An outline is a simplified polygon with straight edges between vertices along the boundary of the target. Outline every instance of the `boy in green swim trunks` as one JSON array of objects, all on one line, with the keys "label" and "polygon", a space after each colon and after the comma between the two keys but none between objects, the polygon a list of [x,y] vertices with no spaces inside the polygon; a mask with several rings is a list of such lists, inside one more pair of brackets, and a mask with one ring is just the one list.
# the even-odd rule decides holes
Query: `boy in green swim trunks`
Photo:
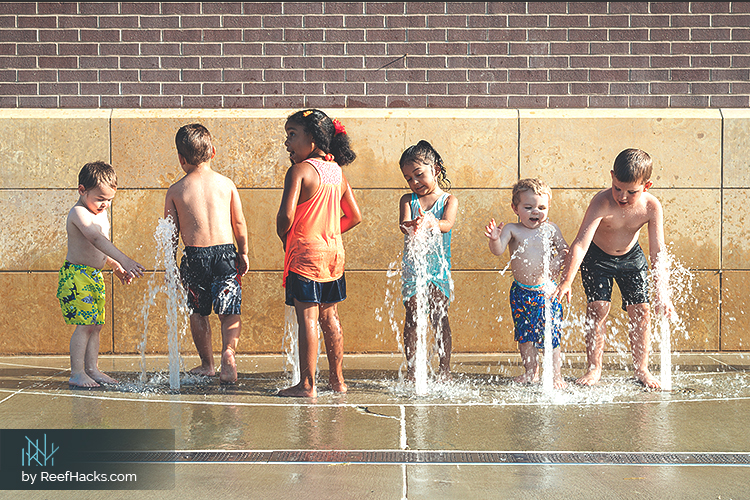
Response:
[{"label": "boy in green swim trunks", "polygon": [[105,287],[101,270],[106,263],[112,268],[116,276],[125,284],[143,275],[144,267],[128,257],[114,246],[109,239],[110,225],[107,212],[117,188],[117,179],[113,166],[101,161],[84,164],[79,174],[78,201],[69,212],[66,223],[68,250],[65,263],[60,270],[57,294],[66,323],[76,325],[70,344],[71,372],[69,384],[75,387],[97,387],[101,384],[112,384],[118,382],[98,369],[99,335],[105,319]]}]

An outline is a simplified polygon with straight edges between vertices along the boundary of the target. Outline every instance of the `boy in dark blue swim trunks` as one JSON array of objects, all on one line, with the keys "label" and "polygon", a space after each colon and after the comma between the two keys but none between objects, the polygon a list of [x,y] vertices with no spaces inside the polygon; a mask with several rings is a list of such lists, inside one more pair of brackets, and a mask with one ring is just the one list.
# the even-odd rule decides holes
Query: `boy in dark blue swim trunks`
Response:
[{"label": "boy in dark blue swim trunks", "polygon": [[622,307],[629,315],[629,334],[636,378],[650,389],[660,389],[660,384],[648,369],[650,342],[650,319],[648,272],[648,263],[638,243],[639,231],[644,225],[648,225],[649,251],[657,293],[654,306],[657,314],[674,315],[674,308],[668,296],[660,296],[667,289],[658,283],[668,283],[668,269],[658,264],[664,250],[663,211],[660,202],[647,191],[651,186],[652,160],[646,152],[638,149],[626,149],[617,156],[611,173],[612,187],[596,194],[590,203],[566,261],[564,277],[554,294],[556,298],[566,297],[570,302],[571,286],[579,266],[588,301],[586,342],[588,371],[576,383],[583,385],[594,385],[601,379],[606,323],[611,303],[612,281],[616,281],[620,288],[623,300]]},{"label": "boy in dark blue swim trunks", "polygon": [[233,384],[237,379],[235,353],[241,330],[241,277],[246,273],[249,266],[246,222],[236,186],[230,179],[212,170],[210,163],[215,154],[209,131],[199,123],[180,127],[175,139],[180,163],[186,175],[170,187],[166,195],[164,215],[172,217],[185,246],[180,268],[182,279],[188,293],[188,304],[191,310],[190,323],[192,335],[201,360],[201,366],[191,369],[192,374],[215,376],[213,357],[211,328],[208,319],[212,309],[219,315],[222,333],[222,350],[220,382]]}]

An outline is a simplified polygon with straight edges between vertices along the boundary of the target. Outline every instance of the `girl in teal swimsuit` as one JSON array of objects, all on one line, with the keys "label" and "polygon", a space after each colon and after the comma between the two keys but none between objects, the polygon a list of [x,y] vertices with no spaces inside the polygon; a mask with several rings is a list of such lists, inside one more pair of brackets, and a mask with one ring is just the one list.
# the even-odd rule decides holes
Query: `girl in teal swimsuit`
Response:
[{"label": "girl in teal swimsuit", "polygon": [[[406,313],[404,329],[404,343],[407,360],[407,377],[413,381],[417,336],[417,280],[420,273],[425,274],[429,307],[430,320],[437,334],[440,375],[445,378],[449,377],[452,338],[447,312],[453,288],[450,272],[451,266],[451,233],[457,213],[458,203],[456,197],[445,192],[450,186],[441,157],[427,141],[421,141],[416,145],[409,147],[402,155],[399,163],[403,174],[413,193],[403,195],[400,201],[400,229],[405,234],[402,270],[402,292]],[[417,240],[428,246],[421,252],[413,251]],[[421,231],[437,233],[431,238],[418,238]]]}]

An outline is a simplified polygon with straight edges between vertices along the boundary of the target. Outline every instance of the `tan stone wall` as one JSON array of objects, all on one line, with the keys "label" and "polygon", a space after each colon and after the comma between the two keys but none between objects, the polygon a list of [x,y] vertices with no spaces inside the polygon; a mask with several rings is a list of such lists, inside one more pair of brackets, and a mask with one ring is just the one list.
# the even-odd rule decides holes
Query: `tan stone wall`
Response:
[{"label": "tan stone wall", "polygon": [[[345,170],[363,212],[364,222],[345,236],[349,299],[340,306],[348,352],[396,352],[403,315],[397,274],[403,239],[397,227],[397,199],[408,190],[396,162],[405,147],[427,138],[442,154],[460,207],[453,238],[455,297],[450,312],[455,352],[515,351],[507,296],[512,276],[499,274],[509,258],[491,256],[482,229],[491,216],[504,221],[514,220],[510,205],[510,187],[520,177],[540,176],[554,188],[551,219],[560,225],[567,240],[572,242],[591,195],[609,185],[609,171],[616,153],[627,147],[641,147],[654,157],[653,193],[664,203],[666,237],[675,256],[693,270],[694,282],[690,297],[678,309],[688,329],[672,342],[678,350],[749,350],[750,336],[745,329],[750,248],[743,204],[750,189],[750,173],[746,159],[750,153],[750,111],[737,109],[583,110],[465,110],[341,109],[330,112],[345,124],[359,158]],[[283,123],[290,110],[12,110],[0,110],[0,160],[3,166],[0,178],[0,285],[3,291],[1,353],[67,353],[71,327],[64,325],[55,296],[56,273],[66,254],[64,218],[76,199],[77,174],[83,163],[97,159],[110,160],[118,172],[120,188],[111,209],[113,243],[152,271],[154,267],[154,228],[163,211],[165,189],[182,175],[174,148],[174,133],[181,124],[202,121],[214,135],[217,154],[212,166],[235,181],[240,191],[249,228],[251,271],[244,279],[242,352],[280,352],[284,326],[283,290],[280,285],[283,252],[275,233],[275,219],[288,160],[283,145]],[[149,278],[124,287],[107,272],[108,299],[107,324],[102,334],[102,352],[135,353],[144,329],[142,311]],[[148,351],[166,350],[164,300],[161,296],[150,312]],[[582,351],[582,332],[569,332],[564,347],[566,351]],[[578,284],[570,314],[580,314],[586,301]],[[192,345],[188,335],[182,343],[188,352]],[[640,242],[648,245],[645,229]]]}]

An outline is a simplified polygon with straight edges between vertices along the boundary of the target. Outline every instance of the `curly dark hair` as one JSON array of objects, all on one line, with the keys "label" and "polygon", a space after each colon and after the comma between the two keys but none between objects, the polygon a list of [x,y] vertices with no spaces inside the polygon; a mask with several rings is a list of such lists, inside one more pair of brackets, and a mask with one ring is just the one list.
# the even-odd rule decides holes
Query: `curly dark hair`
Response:
[{"label": "curly dark hair", "polygon": [[342,166],[352,163],[356,158],[356,154],[351,148],[350,141],[348,135],[344,132],[337,134],[333,120],[322,111],[317,109],[307,109],[298,111],[289,116],[287,120],[302,126],[304,130],[312,136],[315,146],[325,153],[329,153],[333,155],[336,162]]},{"label": "curly dark hair", "polygon": [[447,177],[447,173],[442,158],[432,145],[428,142],[424,140],[420,140],[416,145],[412,145],[403,152],[399,161],[401,169],[408,161],[418,161],[438,167],[439,170],[436,176],[438,184],[442,190],[449,190],[451,186],[451,182]]}]

